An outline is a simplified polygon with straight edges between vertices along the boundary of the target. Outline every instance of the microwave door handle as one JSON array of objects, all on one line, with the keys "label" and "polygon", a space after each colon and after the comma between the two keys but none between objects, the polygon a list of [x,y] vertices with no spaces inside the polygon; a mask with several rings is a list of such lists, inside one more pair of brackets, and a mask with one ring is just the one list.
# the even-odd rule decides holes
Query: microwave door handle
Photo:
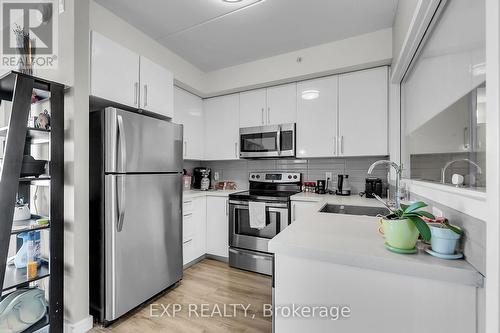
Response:
[{"label": "microwave door handle", "polygon": [[277,149],[278,155],[281,155],[281,125],[278,126],[277,137]]}]

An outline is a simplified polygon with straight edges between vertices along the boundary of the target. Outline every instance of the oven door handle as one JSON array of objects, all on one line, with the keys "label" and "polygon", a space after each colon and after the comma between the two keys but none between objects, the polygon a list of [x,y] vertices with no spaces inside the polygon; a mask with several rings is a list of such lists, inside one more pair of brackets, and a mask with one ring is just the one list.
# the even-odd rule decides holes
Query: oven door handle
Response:
[{"label": "oven door handle", "polygon": [[[286,204],[272,204],[268,203],[267,205],[266,203],[266,209],[274,211],[281,211],[279,210],[287,211],[288,209],[288,205]],[[229,200],[229,204],[233,207],[243,209],[248,209],[249,205],[248,206],[248,202],[241,201],[237,201]]]},{"label": "oven door handle", "polygon": [[270,260],[272,258],[270,257],[269,257],[258,255],[253,254],[241,251],[238,251],[230,248],[229,251],[230,252],[234,254],[249,256],[254,259]]}]

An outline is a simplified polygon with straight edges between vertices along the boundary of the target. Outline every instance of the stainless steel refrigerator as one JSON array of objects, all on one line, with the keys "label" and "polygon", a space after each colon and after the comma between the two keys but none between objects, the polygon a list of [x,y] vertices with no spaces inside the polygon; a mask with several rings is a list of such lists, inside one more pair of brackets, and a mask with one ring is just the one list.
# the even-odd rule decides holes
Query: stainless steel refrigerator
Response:
[{"label": "stainless steel refrigerator", "polygon": [[113,321],[174,284],[182,278],[182,193],[183,133],[182,126],[167,121],[136,113],[113,108],[90,113],[90,286],[91,312],[98,321],[105,324]]}]

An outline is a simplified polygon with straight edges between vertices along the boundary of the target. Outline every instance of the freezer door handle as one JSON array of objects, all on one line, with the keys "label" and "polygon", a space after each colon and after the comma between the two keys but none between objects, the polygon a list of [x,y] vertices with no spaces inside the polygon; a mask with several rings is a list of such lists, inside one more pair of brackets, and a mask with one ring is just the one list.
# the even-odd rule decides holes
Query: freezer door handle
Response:
[{"label": "freezer door handle", "polygon": [[119,141],[118,141],[121,154],[121,172],[126,172],[126,159],[127,161],[126,154],[126,150],[127,152],[126,145],[126,141],[124,127],[123,122],[123,118],[121,115],[117,115],[118,133],[118,137]]},{"label": "freezer door handle", "polygon": [[117,176],[116,187],[117,199],[118,197],[117,204],[117,208],[118,216],[116,228],[117,228],[117,232],[121,232],[122,231],[125,214],[126,197],[125,184],[125,176],[123,175],[119,175],[121,176]]}]

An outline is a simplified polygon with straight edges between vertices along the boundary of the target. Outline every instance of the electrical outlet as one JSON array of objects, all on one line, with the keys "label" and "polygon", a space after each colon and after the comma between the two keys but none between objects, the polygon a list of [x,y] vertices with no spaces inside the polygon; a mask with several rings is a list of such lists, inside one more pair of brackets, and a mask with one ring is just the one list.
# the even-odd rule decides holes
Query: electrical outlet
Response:
[{"label": "electrical outlet", "polygon": [[59,14],[62,14],[65,10],[65,0],[59,0]]},{"label": "electrical outlet", "polygon": [[328,180],[328,179],[332,180],[332,172],[326,172],[325,175],[325,179]]},{"label": "electrical outlet", "polygon": [[215,171],[217,172],[214,172],[214,180],[216,180],[216,181],[220,179],[220,177],[218,176],[220,176],[219,172]]}]

